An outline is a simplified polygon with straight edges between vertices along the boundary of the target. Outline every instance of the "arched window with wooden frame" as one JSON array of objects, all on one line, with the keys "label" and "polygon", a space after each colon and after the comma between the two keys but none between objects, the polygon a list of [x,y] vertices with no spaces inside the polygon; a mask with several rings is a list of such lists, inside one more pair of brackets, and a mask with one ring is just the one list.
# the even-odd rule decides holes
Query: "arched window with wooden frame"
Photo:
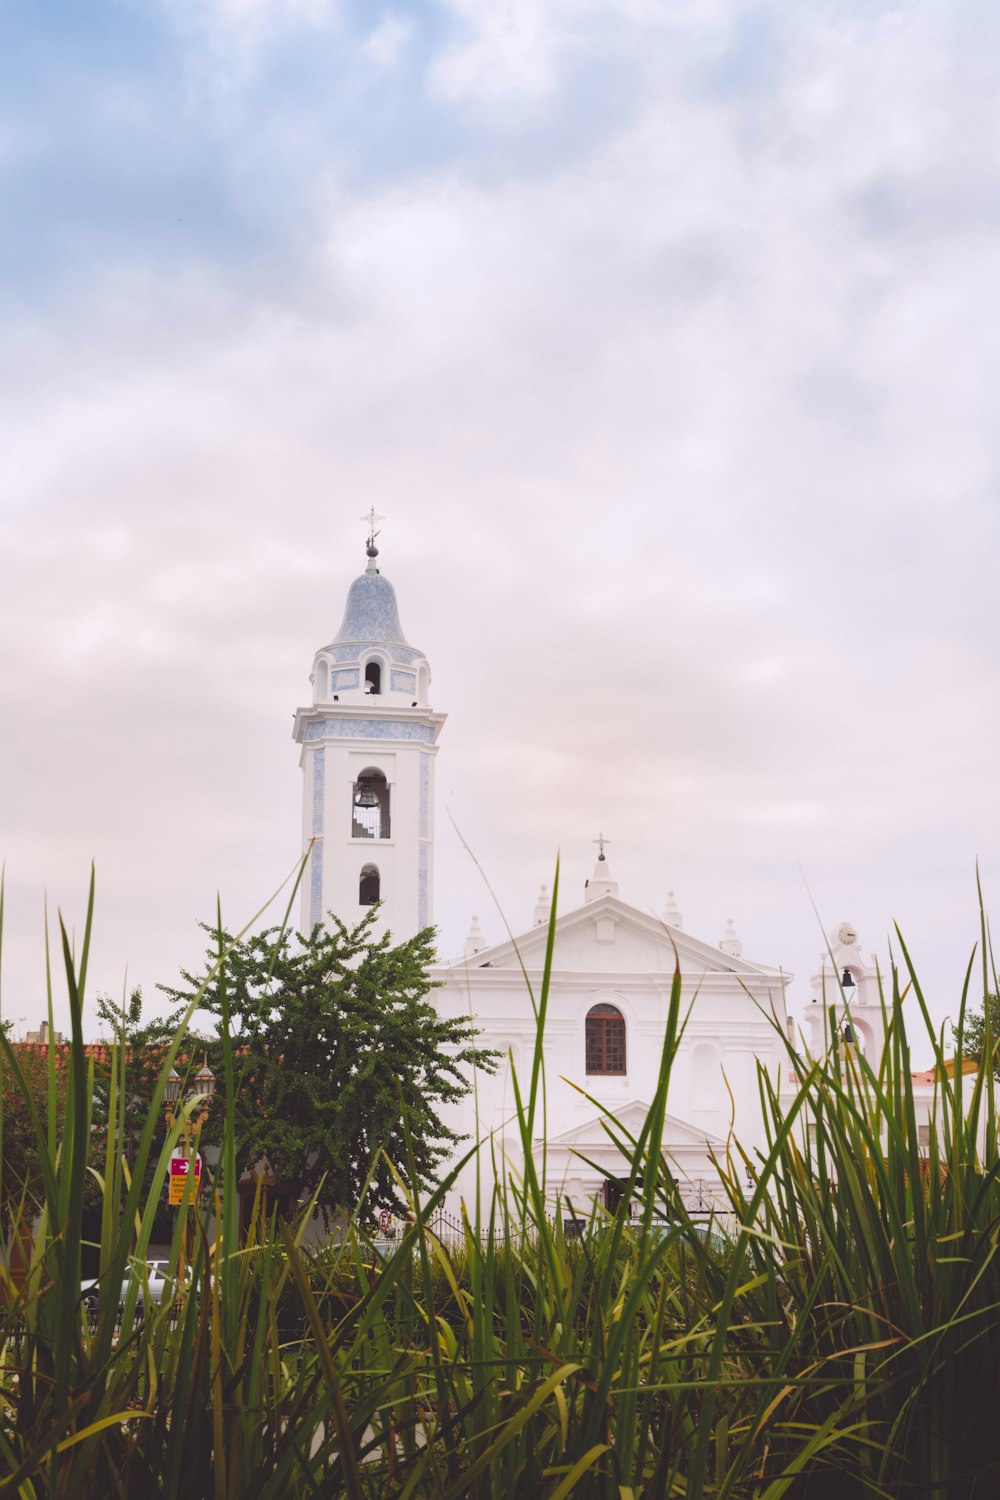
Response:
[{"label": "arched window with wooden frame", "polygon": [[626,1028],[625,1019],[620,1010],[608,1003],[601,1003],[592,1007],[586,1014],[585,1028],[586,1074],[592,1076],[624,1076],[626,1072]]}]

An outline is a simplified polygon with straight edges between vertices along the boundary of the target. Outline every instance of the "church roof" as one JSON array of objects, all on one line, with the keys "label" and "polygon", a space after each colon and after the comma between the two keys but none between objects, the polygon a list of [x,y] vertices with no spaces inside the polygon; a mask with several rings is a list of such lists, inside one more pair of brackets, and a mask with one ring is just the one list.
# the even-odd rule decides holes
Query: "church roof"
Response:
[{"label": "church roof", "polygon": [[400,623],[395,591],[387,578],[379,572],[367,571],[353,581],[349,589],[343,619],[333,644],[367,644],[380,643],[408,645]]},{"label": "church roof", "polygon": [[[626,932],[645,941],[646,950],[639,968],[671,972],[678,962],[683,973],[700,978],[712,973],[734,974],[748,981],[761,979],[786,985],[792,976],[773,967],[731,955],[685,931],[666,927],[660,919],[634,908],[613,895],[601,895],[591,902],[557,915],[554,969],[564,971],[591,966],[595,923],[608,918],[623,936]],[[464,958],[443,964],[440,968],[476,972],[479,968],[540,970],[544,962],[547,939],[547,924],[539,924],[520,936],[478,950],[471,959]],[[608,958],[600,966],[612,973],[618,966],[612,956],[619,943],[607,945],[597,940]],[[621,973],[632,966],[623,952]]]}]

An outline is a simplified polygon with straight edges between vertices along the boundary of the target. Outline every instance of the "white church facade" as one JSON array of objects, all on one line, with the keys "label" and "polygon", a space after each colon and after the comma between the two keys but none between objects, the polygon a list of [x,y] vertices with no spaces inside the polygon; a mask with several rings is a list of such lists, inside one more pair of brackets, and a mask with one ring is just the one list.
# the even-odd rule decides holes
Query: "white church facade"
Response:
[{"label": "white church facade", "polygon": [[[733,1136],[750,1155],[764,1146],[757,1068],[763,1067],[784,1094],[794,1089],[784,1037],[789,1035],[788,972],[746,959],[731,924],[721,942],[707,942],[685,931],[672,896],[661,919],[628,903],[612,875],[602,844],[593,875],[582,891],[563,893],[555,927],[554,961],[543,1044],[545,1081],[544,1146],[547,1190],[586,1213],[595,1200],[607,1202],[618,1160],[601,1118],[613,1117],[633,1132],[642,1122],[655,1089],[674,972],[679,965],[685,1028],[671,1077],[664,1145],[695,1208],[709,1208],[717,1198],[712,1158],[723,1157]],[[300,929],[307,933],[331,911],[350,925],[380,901],[379,926],[403,940],[433,922],[434,763],[445,715],[431,709],[429,662],[403,635],[393,586],[380,571],[374,531],[369,536],[366,571],[350,585],[342,624],[333,640],[314,655],[311,704],[295,713],[294,736],[301,747],[304,847],[312,846],[301,895]],[[480,1155],[480,1170],[495,1160],[515,1175],[524,1167],[515,1123],[512,1070],[526,1089],[537,1031],[530,988],[539,995],[550,911],[544,888],[529,929],[513,939],[486,947],[475,918],[462,957],[435,965],[436,1002],[442,1012],[473,1017],[483,1045],[497,1049],[504,1059],[494,1076],[478,1072],[475,1089],[448,1119],[461,1134],[490,1143]],[[838,1035],[877,1056],[882,1033],[875,972],[863,959],[854,929],[842,923],[814,978],[805,1039],[811,1050],[822,1051],[830,1004],[836,1006]],[[470,1164],[459,1177],[454,1200],[475,1194],[475,1168]],[[841,995],[852,1001],[848,1020]],[[541,1157],[542,1135],[531,1146]]]},{"label": "white church facade", "polygon": [[[671,1075],[663,1146],[695,1199],[712,1191],[711,1156],[724,1157],[733,1115],[745,1147],[759,1146],[758,1062],[779,1082],[785,1051],[780,1034],[786,1023],[785,977],[779,970],[745,960],[733,940],[728,953],[624,902],[603,853],[578,905],[570,898],[556,920],[553,964],[543,1042],[545,1078],[545,1162],[547,1190],[587,1212],[595,1197],[611,1208],[622,1161],[601,1122],[608,1115],[636,1133],[656,1089],[675,968],[681,973],[681,1012],[687,1019]],[[547,917],[521,936],[437,968],[440,1008],[473,1015],[486,1043],[500,1050],[505,1061],[494,1076],[478,1079],[478,1099],[464,1101],[463,1129],[491,1137],[495,1153],[515,1175],[521,1170],[520,1141],[512,1122],[514,1103],[511,1073],[515,1069],[523,1094],[530,1074],[537,1029],[525,976],[536,996],[540,993],[547,939]],[[469,1166],[458,1188],[471,1199],[475,1170]],[[533,1146],[540,1165],[542,1139]]]}]

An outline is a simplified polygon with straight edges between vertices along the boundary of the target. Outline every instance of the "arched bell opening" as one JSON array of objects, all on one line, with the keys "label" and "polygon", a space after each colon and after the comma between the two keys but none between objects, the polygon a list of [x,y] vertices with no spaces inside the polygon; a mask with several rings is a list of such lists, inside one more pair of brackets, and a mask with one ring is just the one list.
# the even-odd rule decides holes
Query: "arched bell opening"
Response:
[{"label": "arched bell opening", "polygon": [[841,1046],[852,1046],[857,1053],[872,1059],[874,1052],[874,1039],[871,1027],[867,1021],[857,1019],[853,1015],[845,1016],[841,1023]]},{"label": "arched bell opening", "polygon": [[388,839],[390,835],[390,792],[384,773],[375,767],[367,767],[360,773],[353,787],[352,824],[352,838]]},{"label": "arched bell opening", "polygon": [[382,691],[382,668],[380,662],[372,660],[367,663],[365,669],[365,694],[380,695]]},{"label": "arched bell opening", "polygon": [[373,906],[380,900],[380,872],[374,864],[366,864],[360,872],[359,885],[359,904],[363,906]]}]

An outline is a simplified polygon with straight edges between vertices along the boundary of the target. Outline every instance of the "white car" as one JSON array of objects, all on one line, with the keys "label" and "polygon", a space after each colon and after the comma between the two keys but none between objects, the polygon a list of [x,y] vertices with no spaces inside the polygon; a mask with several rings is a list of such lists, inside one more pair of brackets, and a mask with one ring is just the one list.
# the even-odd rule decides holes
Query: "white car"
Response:
[{"label": "white car", "polygon": [[[139,1281],[138,1305],[142,1305],[147,1296],[150,1302],[159,1303],[172,1282],[169,1276],[169,1262],[165,1260],[151,1260],[145,1262],[131,1261],[130,1267],[121,1284],[118,1306],[123,1305],[132,1279]],[[98,1279],[91,1279],[81,1283],[81,1295],[83,1303],[89,1312],[96,1311],[102,1293]]]}]

